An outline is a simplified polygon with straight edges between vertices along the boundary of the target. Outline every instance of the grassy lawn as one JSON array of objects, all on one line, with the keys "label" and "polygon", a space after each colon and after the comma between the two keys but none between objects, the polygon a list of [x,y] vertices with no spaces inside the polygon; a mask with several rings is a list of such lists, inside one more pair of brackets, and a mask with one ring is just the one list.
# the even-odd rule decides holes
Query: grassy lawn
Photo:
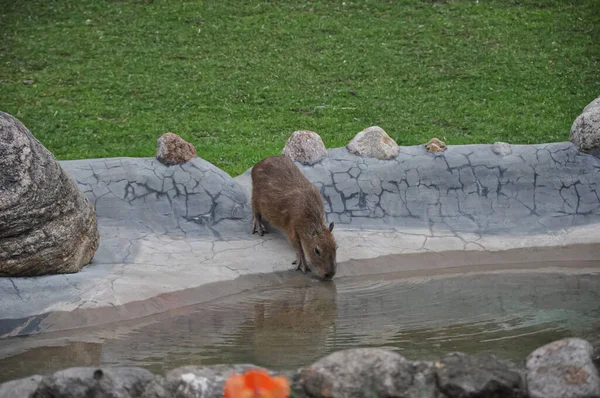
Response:
[{"label": "grassy lawn", "polygon": [[[507,142],[514,143],[538,143],[568,140],[570,125],[585,105],[600,94],[600,0],[478,0],[441,2],[428,0],[366,1],[142,0],[0,0],[0,110],[16,115],[58,159],[124,156],[154,156],[157,138],[166,131],[176,132],[197,147],[199,155],[235,176],[265,156],[279,153],[292,130],[307,129],[319,132],[328,147],[344,146],[361,129],[378,124],[401,145],[423,144],[435,136],[451,144]],[[23,85],[25,79],[35,80],[35,85]]]}]

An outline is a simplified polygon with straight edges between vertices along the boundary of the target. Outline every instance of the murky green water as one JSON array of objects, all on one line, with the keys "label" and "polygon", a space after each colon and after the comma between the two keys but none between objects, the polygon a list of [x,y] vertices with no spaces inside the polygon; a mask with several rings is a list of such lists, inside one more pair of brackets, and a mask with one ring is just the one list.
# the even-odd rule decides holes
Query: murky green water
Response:
[{"label": "murky green water", "polygon": [[330,284],[295,276],[280,285],[129,322],[68,332],[0,340],[0,382],[36,373],[45,374],[65,367],[118,365],[141,366],[157,373],[188,364],[249,363],[279,369],[287,369],[308,364],[333,351],[354,347],[384,347],[395,350],[410,359],[434,359],[447,352],[460,351],[468,353],[490,352],[520,362],[538,346],[563,337],[580,336],[600,347],[600,273],[569,273],[528,272],[409,278],[386,275],[361,278],[339,278]]}]

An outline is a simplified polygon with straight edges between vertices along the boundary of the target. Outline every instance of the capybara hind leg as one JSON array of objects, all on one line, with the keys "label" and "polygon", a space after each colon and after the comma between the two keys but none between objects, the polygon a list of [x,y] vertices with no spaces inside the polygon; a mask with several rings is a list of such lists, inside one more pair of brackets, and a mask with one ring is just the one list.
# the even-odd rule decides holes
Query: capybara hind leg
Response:
[{"label": "capybara hind leg", "polygon": [[263,236],[266,232],[267,234],[266,228],[265,228],[263,223],[262,222],[262,218],[260,213],[255,213],[253,217],[253,234],[257,233],[261,236]]}]

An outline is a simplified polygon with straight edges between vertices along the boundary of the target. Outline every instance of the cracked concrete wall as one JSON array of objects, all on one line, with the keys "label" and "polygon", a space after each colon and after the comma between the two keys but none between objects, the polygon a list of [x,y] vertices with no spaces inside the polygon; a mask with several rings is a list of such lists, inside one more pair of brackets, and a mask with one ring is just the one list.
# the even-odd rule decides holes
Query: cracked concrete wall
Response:
[{"label": "cracked concrete wall", "polygon": [[[600,221],[600,199],[598,192],[600,181],[600,157],[580,153],[571,143],[512,146],[509,155],[494,153],[492,145],[451,146],[443,153],[429,153],[421,146],[401,147],[398,157],[391,160],[380,160],[352,155],[344,147],[328,150],[329,157],[312,166],[298,165],[309,180],[319,187],[323,196],[328,220],[353,228],[378,228],[421,229],[482,234],[527,234],[559,230]],[[240,183],[250,189],[250,170],[237,178]]]},{"label": "cracked concrete wall", "polygon": [[249,199],[246,193],[228,174],[200,158],[195,158],[184,164],[170,167],[164,165],[153,158],[111,158],[60,162],[61,166],[74,178],[80,188],[88,197],[94,206],[102,227],[123,227],[136,229],[142,232],[157,234],[185,234],[213,235],[219,238],[221,232],[241,231],[242,223],[249,224]]},{"label": "cracked concrete wall", "polygon": [[[451,146],[443,153],[429,153],[421,146],[401,147],[399,156],[389,161],[352,155],[344,148],[329,149],[327,158],[312,166],[299,165],[304,174],[322,191],[328,220],[349,228],[370,228],[423,229],[481,234],[528,234],[559,230],[600,221],[600,199],[598,192],[600,181],[600,157],[579,152],[573,144],[565,143],[512,146],[507,155],[495,153],[492,145]],[[117,158],[60,162],[94,204],[101,227],[123,227],[156,234],[209,235],[219,239],[223,233],[242,236],[249,234],[250,206],[250,170],[235,179],[211,164],[199,158],[179,166],[166,167],[154,159],[140,158]]]}]

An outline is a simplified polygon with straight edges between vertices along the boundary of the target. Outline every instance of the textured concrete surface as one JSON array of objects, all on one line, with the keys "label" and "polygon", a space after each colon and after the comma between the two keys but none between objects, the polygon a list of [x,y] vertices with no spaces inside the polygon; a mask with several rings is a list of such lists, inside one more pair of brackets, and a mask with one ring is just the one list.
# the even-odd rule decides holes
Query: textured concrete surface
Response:
[{"label": "textured concrete surface", "polygon": [[[241,234],[244,229],[239,221],[244,220],[250,213],[247,194],[228,174],[200,158],[194,158],[185,164],[167,167],[154,158],[115,158],[113,159],[96,159],[80,161],[64,161],[60,164],[76,181],[80,189],[85,192],[95,207],[97,217],[102,219],[101,225],[106,228],[125,228],[140,236],[151,233],[160,235],[173,234],[184,236],[191,234],[220,238],[220,232]],[[106,231],[102,236],[107,237]]]},{"label": "textured concrete surface", "polygon": [[[300,167],[309,179],[319,187],[325,198],[328,220],[337,222],[335,233],[338,244],[338,276],[403,270],[408,267],[403,261],[377,262],[380,256],[455,250],[489,251],[600,242],[597,226],[600,215],[600,201],[597,191],[600,180],[600,157],[579,153],[571,143],[513,147],[507,156],[492,151],[492,145],[450,146],[444,153],[430,154],[421,146],[401,147],[398,157],[389,161],[351,155],[345,147],[329,150],[328,157],[315,165]],[[59,316],[50,312],[92,309],[113,309],[110,316],[104,315],[74,323],[72,327],[142,316],[175,307],[182,302],[165,303],[167,294],[249,274],[293,270],[294,251],[279,233],[262,237],[251,235],[248,172],[234,179],[209,163],[197,158],[183,165],[167,167],[154,159],[123,158],[60,162],[95,206],[101,237],[100,246],[91,264],[78,273],[37,278],[0,278],[0,336],[29,334],[55,329],[60,322],[41,322]],[[192,299],[197,302],[231,294],[244,286],[234,286],[214,292],[209,287]],[[151,300],[161,295],[162,304],[152,307]],[[367,267],[354,261],[374,259]]]},{"label": "textured concrete surface", "polygon": [[[600,220],[600,201],[598,191],[600,180],[600,157],[579,153],[572,143],[551,144],[511,146],[512,153],[506,156],[493,152],[493,145],[449,146],[444,153],[429,153],[421,146],[401,147],[399,156],[391,160],[380,160],[355,156],[343,148],[331,149],[326,159],[311,167],[302,166],[302,170],[312,182],[319,186],[326,200],[328,220],[354,228],[375,228],[426,229],[484,234],[527,234],[568,229],[574,226],[596,223]],[[236,179],[243,185],[250,186],[249,172]]]}]

